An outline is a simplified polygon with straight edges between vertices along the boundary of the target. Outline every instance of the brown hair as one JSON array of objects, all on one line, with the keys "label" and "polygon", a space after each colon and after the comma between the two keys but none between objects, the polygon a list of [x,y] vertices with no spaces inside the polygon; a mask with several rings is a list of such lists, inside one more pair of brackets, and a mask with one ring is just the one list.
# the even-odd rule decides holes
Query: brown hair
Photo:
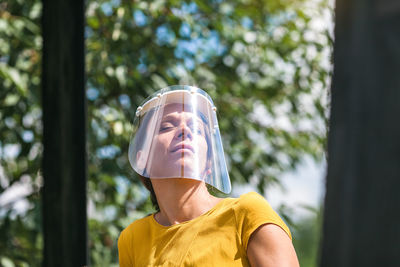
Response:
[{"label": "brown hair", "polygon": [[140,175],[138,175],[141,181],[146,188],[150,193],[150,199],[152,203],[154,208],[157,212],[160,211],[159,205],[151,182],[151,179],[144,177]]},{"label": "brown hair", "polygon": [[[138,151],[143,147],[143,143],[138,143],[138,140],[143,140],[145,133],[146,135],[147,126],[150,120],[153,116],[155,112],[155,108],[153,108],[147,112],[142,118],[139,118],[138,129],[136,133],[136,134],[133,146],[133,151]],[[139,174],[137,174],[140,179],[142,183],[150,193],[150,198],[153,205],[156,211],[160,211],[160,210],[154,190],[151,181],[151,179],[145,177]]]}]

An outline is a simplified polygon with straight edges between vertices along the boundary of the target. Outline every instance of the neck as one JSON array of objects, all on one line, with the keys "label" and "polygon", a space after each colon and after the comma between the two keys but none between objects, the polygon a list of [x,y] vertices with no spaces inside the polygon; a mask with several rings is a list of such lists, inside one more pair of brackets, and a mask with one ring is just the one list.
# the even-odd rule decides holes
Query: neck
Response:
[{"label": "neck", "polygon": [[211,196],[208,191],[204,183],[199,181],[187,179],[175,178],[169,178],[165,179],[151,179],[152,183],[157,199],[161,211],[155,215],[155,219],[161,224],[167,226],[181,223],[185,221],[191,220],[203,214],[215,206],[221,199]]}]

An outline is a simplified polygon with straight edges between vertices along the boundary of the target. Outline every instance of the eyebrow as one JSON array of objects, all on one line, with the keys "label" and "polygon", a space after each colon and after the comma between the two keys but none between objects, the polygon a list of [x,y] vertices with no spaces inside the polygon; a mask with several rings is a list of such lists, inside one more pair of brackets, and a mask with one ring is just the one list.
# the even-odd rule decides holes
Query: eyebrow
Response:
[{"label": "eyebrow", "polygon": [[[161,123],[166,122],[174,121],[177,120],[177,116],[170,114],[169,114],[162,118],[162,119]],[[193,113],[194,116],[192,116],[188,119],[192,121],[195,116],[196,121],[200,122],[203,126],[207,125],[199,115],[200,114],[197,114]]]},{"label": "eyebrow", "polygon": [[170,114],[165,116],[162,118],[162,121],[176,120],[177,119],[176,116]]}]

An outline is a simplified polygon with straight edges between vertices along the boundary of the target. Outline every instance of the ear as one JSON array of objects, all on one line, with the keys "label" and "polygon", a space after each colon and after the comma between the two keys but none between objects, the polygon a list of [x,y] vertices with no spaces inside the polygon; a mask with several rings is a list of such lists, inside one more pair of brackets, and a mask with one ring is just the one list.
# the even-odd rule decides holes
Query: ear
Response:
[{"label": "ear", "polygon": [[136,155],[136,160],[137,166],[139,170],[144,170],[146,166],[146,158],[147,158],[144,152],[142,151],[144,150],[139,150]]},{"label": "ear", "polygon": [[210,180],[210,176],[212,173],[211,164],[211,160],[207,160],[205,169],[204,173],[204,177],[205,181]]},{"label": "ear", "polygon": [[212,164],[210,159],[208,159],[206,163],[206,170],[208,174],[211,174],[212,170],[211,172],[211,168]]}]

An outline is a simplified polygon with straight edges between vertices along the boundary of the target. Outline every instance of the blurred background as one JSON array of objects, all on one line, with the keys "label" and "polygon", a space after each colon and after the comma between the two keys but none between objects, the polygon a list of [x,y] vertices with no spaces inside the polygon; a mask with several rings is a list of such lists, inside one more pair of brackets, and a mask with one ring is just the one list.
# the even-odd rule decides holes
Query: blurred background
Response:
[{"label": "blurred background", "polygon": [[[145,216],[153,211],[147,190],[139,182],[129,164],[127,154],[132,122],[137,106],[150,94],[168,85],[179,84],[195,85],[207,91],[218,108],[218,117],[233,190],[231,196],[235,197],[250,191],[256,191],[264,195],[291,228],[294,244],[302,267],[316,266],[320,233],[322,200],[324,196],[325,156],[330,82],[332,70],[333,2],[326,0],[266,0],[128,1],[123,0],[97,1],[88,0],[86,4],[86,61],[88,120],[88,181],[89,251],[91,266],[118,266],[117,239],[120,231],[136,219]],[[43,181],[41,174],[42,148],[41,73],[41,19],[42,5],[40,0],[8,0],[0,4],[0,266],[41,266],[43,246],[41,196]]]}]

